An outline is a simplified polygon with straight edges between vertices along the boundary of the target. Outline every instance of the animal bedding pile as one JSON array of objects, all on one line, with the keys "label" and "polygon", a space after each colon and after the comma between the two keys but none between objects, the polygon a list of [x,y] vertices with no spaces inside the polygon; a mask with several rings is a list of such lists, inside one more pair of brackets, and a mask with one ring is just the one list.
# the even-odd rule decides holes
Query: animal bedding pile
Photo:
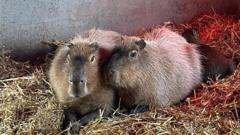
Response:
[{"label": "animal bedding pile", "polygon": [[[235,72],[230,76],[224,79],[214,81],[210,81],[206,84],[202,84],[183,102],[171,107],[161,108],[154,108],[150,111],[141,114],[114,116],[110,118],[100,118],[90,123],[81,130],[80,134],[157,134],[240,134],[240,66],[237,66]],[[0,56],[0,133],[15,134],[34,134],[38,133],[45,134],[57,134],[61,133],[60,126],[62,118],[62,111],[61,107],[56,101],[56,99],[47,79],[46,74],[49,64],[37,65],[32,65],[28,63],[20,63],[10,60],[6,53],[2,52]],[[210,13],[205,13],[195,18],[189,22],[180,25],[176,25],[172,23],[165,23],[166,26],[177,32],[181,33],[184,29],[192,27],[196,28],[199,32],[201,41],[211,46],[216,48],[227,57],[233,58],[237,64],[240,59],[240,23],[239,19],[232,16],[219,15],[212,12]],[[152,30],[148,30],[141,33],[145,34]]]}]

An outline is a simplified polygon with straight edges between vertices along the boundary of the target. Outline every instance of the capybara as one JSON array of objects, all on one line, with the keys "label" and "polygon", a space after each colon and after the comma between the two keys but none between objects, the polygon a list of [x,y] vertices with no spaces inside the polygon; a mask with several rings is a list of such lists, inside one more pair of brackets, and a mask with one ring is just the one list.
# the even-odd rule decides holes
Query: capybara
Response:
[{"label": "capybara", "polygon": [[[68,123],[78,120],[80,116],[80,123],[83,125],[94,119],[100,115],[100,109],[103,113],[103,116],[107,116],[112,110],[113,104],[115,99],[114,92],[111,88],[106,86],[103,82],[101,75],[100,69],[101,65],[99,64],[100,54],[100,47],[97,42],[92,42],[87,39],[82,38],[78,35],[77,39],[75,38],[65,45],[59,48],[51,64],[49,75],[50,82],[52,86],[57,98],[59,102],[67,108],[64,112],[66,116],[63,122],[63,129],[70,124]],[[80,124],[72,129],[76,133],[80,128]]]},{"label": "capybara", "polygon": [[221,79],[233,73],[234,69],[234,63],[232,59],[228,59],[215,48],[209,46],[205,44],[201,43],[200,39],[198,37],[198,33],[196,29],[192,28],[193,29],[186,29],[182,34],[183,37],[190,43],[196,44],[198,50],[202,56],[201,58],[201,62],[203,67],[203,75],[202,73],[203,82],[205,82],[210,79],[215,80],[217,76],[220,80]]},{"label": "capybara", "polygon": [[108,80],[109,84],[116,89],[124,106],[131,108],[139,105],[168,106],[179,102],[183,99],[202,81],[201,76],[202,71],[201,70],[200,55],[194,46],[190,44],[180,35],[165,28],[158,28],[145,36],[145,39],[141,39],[137,37],[122,36],[122,42],[115,47],[112,54],[109,59],[104,68],[105,79]]}]

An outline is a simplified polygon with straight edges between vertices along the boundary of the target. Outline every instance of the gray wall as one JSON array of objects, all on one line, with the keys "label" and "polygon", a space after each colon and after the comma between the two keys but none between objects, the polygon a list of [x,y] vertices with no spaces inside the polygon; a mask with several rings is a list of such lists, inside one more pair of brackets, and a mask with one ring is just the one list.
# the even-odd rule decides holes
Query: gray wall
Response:
[{"label": "gray wall", "polygon": [[239,12],[240,8],[240,0],[70,0],[0,0],[0,48],[11,48],[15,49],[15,53],[28,54],[30,56],[37,51],[45,49],[39,42],[43,40],[56,39],[67,39],[78,33],[93,27],[97,27],[114,30],[126,34],[132,34],[138,29],[144,27],[150,27],[161,23],[168,20],[180,23],[181,22],[190,19],[200,12],[213,9],[218,12],[223,12],[230,13]]}]

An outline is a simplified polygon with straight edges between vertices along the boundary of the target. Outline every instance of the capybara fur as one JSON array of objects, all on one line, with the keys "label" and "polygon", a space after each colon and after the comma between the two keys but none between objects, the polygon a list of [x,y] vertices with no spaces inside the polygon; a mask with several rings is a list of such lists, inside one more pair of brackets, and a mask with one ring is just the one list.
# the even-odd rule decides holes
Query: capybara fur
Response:
[{"label": "capybara fur", "polygon": [[[92,42],[87,39],[82,38],[79,36],[74,39],[65,45],[59,48],[51,64],[49,75],[50,82],[52,86],[58,100],[61,104],[65,106],[70,110],[76,113],[81,116],[80,123],[83,125],[99,116],[99,110],[103,110],[103,115],[106,116],[112,111],[114,100],[114,94],[113,90],[105,85],[101,76],[100,69],[101,65],[99,64],[100,54],[100,48],[97,42]],[[70,121],[77,118],[74,116],[65,116]],[[64,115],[72,114],[69,110]],[[66,125],[65,123],[62,124]]]},{"label": "capybara fur", "polygon": [[93,28],[89,30],[85,32],[84,32],[83,36],[77,36],[73,39],[73,42],[78,42],[83,37],[83,38],[87,39],[91,42],[98,42],[98,44],[100,47],[100,62],[104,62],[111,54],[112,50],[115,46],[117,44],[120,42],[121,42],[121,34],[117,32],[113,31],[94,28]]},{"label": "capybara fur", "polygon": [[181,36],[173,32],[166,28],[160,28],[153,31],[155,37],[148,37],[150,34],[143,39],[136,37],[122,36],[122,42],[116,47],[115,47],[111,56],[104,68],[105,73],[105,77],[108,81],[117,91],[121,98],[122,104],[128,108],[138,105],[142,105],[165,106],[174,104],[179,102],[187,96],[201,81],[201,69],[200,56],[195,47],[191,45]]},{"label": "capybara fur", "polygon": [[217,76],[220,79],[224,78],[233,73],[234,69],[234,63],[232,59],[227,58],[222,54],[215,48],[209,46],[202,43],[198,37],[198,34],[196,29],[192,28],[193,29],[188,29],[183,32],[182,34],[185,39],[190,43],[196,44],[197,46],[197,48],[202,56],[201,61],[203,68],[203,75],[202,73],[203,82],[205,82],[210,79],[213,80],[215,80]]}]

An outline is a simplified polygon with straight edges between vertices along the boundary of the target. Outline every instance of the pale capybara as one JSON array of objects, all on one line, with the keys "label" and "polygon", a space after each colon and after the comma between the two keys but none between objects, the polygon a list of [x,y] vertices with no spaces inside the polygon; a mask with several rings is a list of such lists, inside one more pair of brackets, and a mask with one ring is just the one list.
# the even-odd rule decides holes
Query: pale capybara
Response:
[{"label": "pale capybara", "polygon": [[154,29],[154,37],[148,37],[151,33],[143,39],[136,37],[123,36],[121,44],[115,47],[111,56],[104,68],[106,81],[107,79],[110,85],[116,89],[121,98],[122,104],[128,108],[131,108],[140,105],[168,106],[179,102],[187,96],[201,81],[201,70],[200,55],[196,48],[188,43],[183,37],[174,32],[173,32],[166,28]]},{"label": "pale capybara", "polygon": [[[62,105],[66,106],[67,109],[64,111],[66,116],[63,122],[62,128],[67,128],[70,122],[78,121],[80,116],[80,123],[83,125],[94,119],[100,115],[100,111],[103,111],[103,116],[107,116],[112,110],[115,98],[113,90],[102,83],[102,78],[100,70],[101,65],[99,64],[100,54],[100,48],[97,42],[91,42],[87,39],[84,39],[79,36],[78,35],[77,40],[75,38],[65,45],[59,48],[51,64],[49,75],[50,82],[58,100]],[[77,125],[71,129],[73,132],[77,132],[80,128],[80,125]]]},{"label": "pale capybara", "polygon": [[193,29],[186,29],[182,34],[183,37],[190,43],[196,44],[198,50],[202,56],[201,59],[201,61],[203,69],[203,75],[202,73],[203,82],[205,82],[209,80],[209,79],[214,80],[218,77],[220,79],[224,78],[233,73],[234,69],[234,63],[232,59],[227,58],[222,54],[215,48],[214,48],[202,43],[201,42],[198,36],[198,33],[196,29],[192,28]]}]

